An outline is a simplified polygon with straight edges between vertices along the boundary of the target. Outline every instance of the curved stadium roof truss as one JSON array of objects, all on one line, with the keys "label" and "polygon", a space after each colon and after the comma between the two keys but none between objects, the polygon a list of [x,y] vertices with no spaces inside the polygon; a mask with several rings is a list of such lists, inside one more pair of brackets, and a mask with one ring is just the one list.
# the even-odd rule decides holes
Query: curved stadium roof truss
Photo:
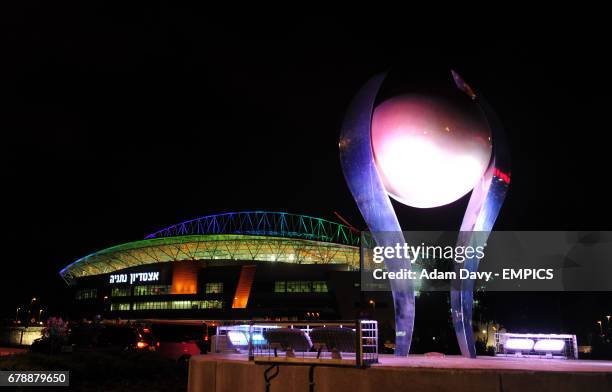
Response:
[{"label": "curved stadium roof truss", "polygon": [[325,242],[330,242],[355,246],[359,245],[359,233],[353,229],[343,225],[320,218],[281,212],[247,211],[249,212],[235,212],[205,216],[196,219],[185,221],[158,231],[147,236],[146,239],[201,234],[230,234],[265,235],[308,239]]},{"label": "curved stadium roof truss", "polygon": [[348,227],[318,218],[284,213],[274,213],[255,211],[212,215],[180,223],[147,236],[145,240],[127,243],[106,249],[82,258],[63,269],[60,273],[69,284],[76,278],[93,275],[104,274],[131,267],[164,262],[199,260],[247,260],[261,262],[283,262],[301,264],[346,264],[355,269],[359,269],[359,233]]}]

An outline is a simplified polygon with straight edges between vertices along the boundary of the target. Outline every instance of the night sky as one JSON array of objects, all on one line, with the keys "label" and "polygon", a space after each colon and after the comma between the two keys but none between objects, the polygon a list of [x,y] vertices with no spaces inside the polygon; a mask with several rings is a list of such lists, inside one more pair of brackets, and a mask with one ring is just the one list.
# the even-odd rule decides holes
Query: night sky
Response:
[{"label": "night sky", "polygon": [[[119,9],[107,7],[45,9],[35,5],[0,13],[2,52],[0,86],[2,237],[4,244],[0,290],[2,315],[11,316],[17,304],[36,296],[52,308],[61,306],[59,299],[65,290],[57,271],[77,258],[112,245],[138,239],[169,224],[212,213],[257,209],[301,213],[333,219],[335,210],[360,229],[365,227],[343,179],[338,157],[337,141],[344,112],[353,95],[372,74],[387,70],[397,77],[419,73],[424,81],[439,75],[427,69],[455,69],[490,101],[507,129],[513,162],[511,187],[497,224],[497,229],[610,229],[609,173],[610,75],[603,30],[595,23],[581,29],[561,25],[520,31],[461,24],[456,29],[430,28],[381,20],[293,16],[280,23],[271,20],[223,18],[206,10],[125,4]],[[467,202],[467,198],[434,211],[397,207],[404,227],[418,229],[457,229]]]}]

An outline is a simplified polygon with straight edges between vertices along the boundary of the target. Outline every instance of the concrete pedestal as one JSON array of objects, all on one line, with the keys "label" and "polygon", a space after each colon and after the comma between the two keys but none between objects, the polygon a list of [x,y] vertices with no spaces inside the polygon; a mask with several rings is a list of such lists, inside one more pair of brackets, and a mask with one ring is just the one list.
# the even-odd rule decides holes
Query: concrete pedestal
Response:
[{"label": "concrete pedestal", "polygon": [[[494,392],[559,391],[612,391],[612,362],[532,359],[510,359],[488,358],[468,359],[461,357],[431,358],[416,356],[405,358],[382,356],[380,364],[367,369],[341,367],[317,366],[314,371],[315,392],[347,392],[442,391],[463,392],[490,391]],[[246,361],[246,356],[236,355],[195,356],[190,360],[189,392],[265,392],[264,370],[269,366]],[[270,392],[309,392],[308,366],[281,366],[279,375],[271,381]]]}]

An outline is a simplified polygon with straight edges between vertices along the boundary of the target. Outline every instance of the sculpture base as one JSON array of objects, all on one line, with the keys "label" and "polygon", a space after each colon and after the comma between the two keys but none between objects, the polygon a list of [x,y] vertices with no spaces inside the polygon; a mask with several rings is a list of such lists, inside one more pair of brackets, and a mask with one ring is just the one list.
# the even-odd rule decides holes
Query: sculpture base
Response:
[{"label": "sculpture base", "polygon": [[[612,390],[612,361],[562,360],[480,357],[473,360],[458,356],[439,358],[416,355],[401,358],[390,355],[380,355],[380,364],[367,369],[344,367],[315,366],[314,374],[315,392],[402,391],[406,390],[415,391],[517,391],[607,391]],[[264,371],[269,367],[249,362],[246,355],[214,355],[194,356],[190,362],[188,391],[225,391],[242,392],[265,391]],[[270,391],[300,392],[309,390],[309,366],[281,366],[278,376],[271,381]]]}]

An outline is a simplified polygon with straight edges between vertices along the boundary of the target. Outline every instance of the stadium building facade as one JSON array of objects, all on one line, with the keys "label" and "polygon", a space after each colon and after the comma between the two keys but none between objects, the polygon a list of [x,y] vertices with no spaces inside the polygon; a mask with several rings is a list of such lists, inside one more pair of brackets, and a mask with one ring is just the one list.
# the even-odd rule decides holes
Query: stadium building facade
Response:
[{"label": "stadium building facade", "polygon": [[362,301],[359,284],[360,249],[358,232],[344,225],[314,217],[278,212],[249,211],[211,215],[180,223],[148,235],[145,239],[108,248],[79,259],[61,270],[60,274],[70,287],[75,301],[74,316],[131,319],[153,318],[218,320],[237,319],[316,320],[353,319],[357,314]]}]

